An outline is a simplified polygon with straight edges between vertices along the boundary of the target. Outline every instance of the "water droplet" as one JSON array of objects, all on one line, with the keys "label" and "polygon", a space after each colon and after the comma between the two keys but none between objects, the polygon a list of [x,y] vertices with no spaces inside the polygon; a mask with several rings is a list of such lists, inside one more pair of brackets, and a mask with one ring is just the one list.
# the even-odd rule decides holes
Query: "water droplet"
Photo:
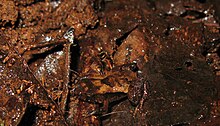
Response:
[{"label": "water droplet", "polygon": [[46,36],[45,38],[46,43],[47,42],[48,42],[53,38]]},{"label": "water droplet", "polygon": [[169,4],[172,6],[170,7],[174,7],[174,4],[173,3]]},{"label": "water droplet", "polygon": [[51,0],[50,5],[54,8],[58,7],[61,2],[59,0],[57,1],[52,1]]},{"label": "water droplet", "polygon": [[74,42],[74,28],[71,28],[62,36],[69,41],[69,42],[73,44]]},{"label": "water droplet", "polygon": [[121,29],[118,29],[118,32],[121,32]]}]

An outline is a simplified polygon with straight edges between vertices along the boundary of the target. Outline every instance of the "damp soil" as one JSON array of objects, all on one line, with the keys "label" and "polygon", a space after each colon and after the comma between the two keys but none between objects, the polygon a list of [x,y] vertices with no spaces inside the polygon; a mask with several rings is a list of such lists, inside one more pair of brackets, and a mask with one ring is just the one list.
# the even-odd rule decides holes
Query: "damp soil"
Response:
[{"label": "damp soil", "polygon": [[0,126],[16,125],[20,126],[29,125],[47,125],[62,126],[73,125],[80,126],[84,125],[105,126],[115,125],[119,126],[172,125],[180,126],[191,125],[204,125],[209,126],[220,125],[220,94],[220,40],[219,11],[218,0],[111,0],[0,0]]}]

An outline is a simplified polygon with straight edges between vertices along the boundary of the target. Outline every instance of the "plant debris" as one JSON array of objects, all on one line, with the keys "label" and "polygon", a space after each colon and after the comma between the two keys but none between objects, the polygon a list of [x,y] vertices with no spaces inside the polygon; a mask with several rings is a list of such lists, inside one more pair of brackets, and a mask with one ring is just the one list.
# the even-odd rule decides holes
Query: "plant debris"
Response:
[{"label": "plant debris", "polygon": [[105,126],[114,125],[124,126],[147,125],[219,125],[220,116],[219,95],[220,88],[219,84],[220,78],[220,34],[219,17],[217,1],[210,2],[199,0],[83,0],[49,0],[45,1],[31,0],[0,0],[0,100],[0,125],[50,125],[61,126],[74,125],[78,126],[87,125],[101,125]]}]

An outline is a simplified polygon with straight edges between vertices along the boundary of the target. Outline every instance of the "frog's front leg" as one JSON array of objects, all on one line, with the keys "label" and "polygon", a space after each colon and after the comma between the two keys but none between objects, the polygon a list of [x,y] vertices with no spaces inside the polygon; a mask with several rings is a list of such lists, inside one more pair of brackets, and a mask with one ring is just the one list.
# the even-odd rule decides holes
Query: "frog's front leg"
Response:
[{"label": "frog's front leg", "polygon": [[148,96],[148,90],[149,82],[145,77],[141,76],[140,78],[132,82],[132,83],[129,87],[128,94],[128,98],[133,105],[137,107],[135,108],[134,112],[134,115],[136,115],[137,111],[142,109],[144,103]]},{"label": "frog's front leg", "polygon": [[149,93],[148,92],[149,87],[148,89],[149,83],[149,81],[145,81],[143,84],[143,94],[139,104],[139,108],[142,109],[144,102],[147,98]]}]

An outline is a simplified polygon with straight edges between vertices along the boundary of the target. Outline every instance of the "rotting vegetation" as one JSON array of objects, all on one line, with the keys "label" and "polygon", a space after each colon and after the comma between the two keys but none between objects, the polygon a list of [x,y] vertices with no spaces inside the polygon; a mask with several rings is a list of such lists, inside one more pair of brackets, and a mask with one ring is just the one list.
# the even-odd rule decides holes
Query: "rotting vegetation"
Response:
[{"label": "rotting vegetation", "polygon": [[220,41],[218,13],[213,5],[204,1],[192,0],[70,0],[0,0],[0,117],[0,125],[60,125],[101,125],[105,126],[112,125],[131,125],[219,125],[220,115],[219,97],[220,84]]}]

